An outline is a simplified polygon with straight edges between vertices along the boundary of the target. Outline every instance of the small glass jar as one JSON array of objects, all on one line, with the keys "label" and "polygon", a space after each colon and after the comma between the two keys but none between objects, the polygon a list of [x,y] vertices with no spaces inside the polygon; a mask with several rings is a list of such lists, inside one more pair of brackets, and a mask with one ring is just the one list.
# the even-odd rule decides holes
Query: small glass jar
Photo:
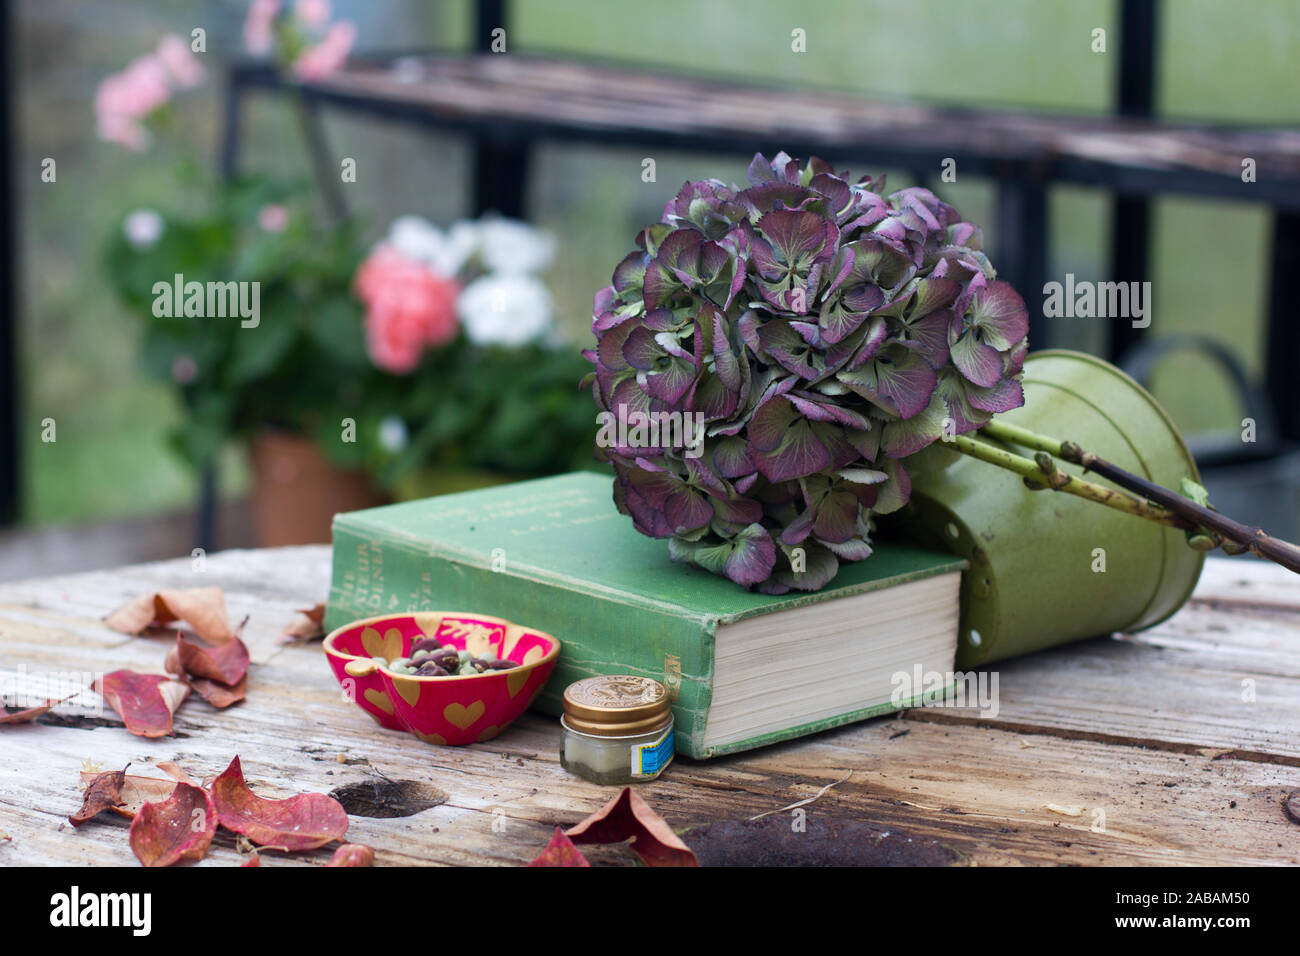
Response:
[{"label": "small glass jar", "polygon": [[561,764],[569,771],[597,783],[616,785],[653,780],[667,767],[675,755],[674,724],[669,695],[664,685],[652,679],[628,675],[609,675],[582,679],[565,689],[563,700]]}]

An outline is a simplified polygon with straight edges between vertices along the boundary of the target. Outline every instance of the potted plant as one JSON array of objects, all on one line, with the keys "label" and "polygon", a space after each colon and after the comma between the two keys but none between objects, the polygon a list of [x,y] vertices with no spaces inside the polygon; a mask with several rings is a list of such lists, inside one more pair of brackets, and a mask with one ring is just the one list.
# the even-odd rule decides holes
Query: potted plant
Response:
[{"label": "potted plant", "polygon": [[587,367],[579,352],[556,338],[551,294],[539,275],[553,260],[554,238],[525,223],[496,216],[456,223],[444,231],[415,216],[398,219],[359,267],[354,286],[365,307],[366,356],[387,378],[366,396],[364,440],[354,452],[382,488],[399,497],[419,497],[567,470],[589,462],[590,415],[574,386]]},{"label": "potted plant", "polygon": [[[766,593],[820,589],[832,581],[841,561],[868,560],[877,517],[900,513],[896,528],[968,555],[973,563],[962,584],[966,659],[984,660],[1110,629],[1148,625],[1176,610],[1195,582],[1205,548],[1249,549],[1300,570],[1300,551],[1209,510],[1192,461],[1171,423],[1140,386],[1096,360],[1051,353],[1026,365],[1028,321],[1023,299],[997,276],[982,248],[981,230],[925,188],[884,193],[883,180],[853,179],[815,158],[803,165],[784,154],[754,157],[745,189],[710,180],[686,183],[594,297],[590,382],[603,420],[596,453],[615,469],[614,501],[643,534],[667,539],[672,556]],[[1138,561],[1118,558],[1112,601],[1074,573],[1052,573],[1052,562],[1084,545],[1106,552],[1141,551]],[[1038,490],[1051,488],[1094,502],[1085,514]],[[1099,472],[1119,488],[1084,480],[1083,470]],[[1051,609],[1075,614],[1065,625]]]}]

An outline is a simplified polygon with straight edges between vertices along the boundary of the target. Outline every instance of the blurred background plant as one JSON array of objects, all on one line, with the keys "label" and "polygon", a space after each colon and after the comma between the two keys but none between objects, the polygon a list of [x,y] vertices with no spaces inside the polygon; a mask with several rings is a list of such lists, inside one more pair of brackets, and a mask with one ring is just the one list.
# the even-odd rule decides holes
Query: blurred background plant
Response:
[{"label": "blurred background plant", "polygon": [[[552,297],[540,274],[553,264],[555,237],[526,223],[495,215],[456,222],[446,231],[415,215],[401,216],[362,259],[359,219],[319,214],[310,181],[249,173],[229,180],[215,176],[180,143],[168,143],[180,109],[172,94],[197,88],[206,75],[188,41],[168,33],[153,50],[101,81],[95,98],[99,138],[137,152],[168,150],[176,179],[205,201],[194,213],[135,208],[111,231],[104,259],[105,275],[128,311],[144,320],[140,363],[148,376],[177,388],[184,415],[168,432],[168,443],[196,473],[213,468],[230,441],[251,442],[257,539],[268,546],[326,540],[334,512],[377,503],[387,497],[437,493],[562,471],[590,463],[591,410],[578,398],[577,382],[588,368],[576,349],[556,338]],[[273,0],[253,0],[242,27],[244,49],[302,80],[322,80],[343,66],[357,32],[350,20],[332,21],[328,2],[311,0],[287,8]],[[213,293],[191,310],[188,299],[212,288],[237,290],[225,315],[211,315]],[[255,286],[257,315],[235,314],[235,302],[249,304]]]},{"label": "blurred background plant", "polygon": [[[21,526],[22,546],[0,577],[117,563],[132,540],[149,541],[130,556],[187,553],[200,474],[169,446],[187,406],[173,380],[139,374],[139,352],[150,325],[120,303],[102,261],[104,237],[120,231],[127,211],[150,210],[190,222],[208,216],[217,199],[185,178],[166,144],[182,143],[196,155],[216,157],[222,133],[223,78],[230,60],[243,56],[249,0],[98,0],[17,0],[8,6],[14,115],[15,253],[21,291],[16,343],[20,388]],[[962,6],[943,0],[917,0],[902,7],[879,0],[830,0],[798,11],[777,0],[659,0],[652,6],[608,4],[594,17],[588,0],[533,0],[505,4],[510,52],[545,51],[791,88],[834,88],[885,101],[1036,110],[1097,119],[1112,114],[1120,97],[1118,37],[1127,0],[1084,0],[1066,5],[1017,0]],[[589,338],[590,291],[608,282],[608,258],[640,225],[655,219],[683,181],[712,175],[740,182],[757,142],[723,155],[546,139],[533,147],[524,218],[560,237],[546,282],[554,303],[555,338],[584,345]],[[1163,120],[1294,125],[1300,123],[1300,14],[1291,0],[1253,0],[1248,12],[1211,0],[1159,3],[1152,115]],[[1149,275],[1155,291],[1152,333],[1210,335],[1258,381],[1264,373],[1272,207],[1180,194],[1152,199]],[[412,213],[445,225],[473,215],[474,137],[465,131],[393,125],[376,116],[326,110],[322,125],[338,152],[355,160],[359,176],[345,187],[350,207],[366,214],[354,227],[356,260],[399,217]],[[148,152],[109,148],[96,137],[96,86],[171,32],[187,40],[195,27],[206,29],[205,82],[175,91]],[[350,56],[397,48],[471,52],[477,44],[475,0],[334,0],[329,14],[286,0],[279,13],[305,11],[304,48],[319,46],[333,22],[355,23]],[[1113,197],[1105,188],[1056,182],[1048,187],[1049,278],[1108,279]],[[1204,354],[1173,355],[1153,372],[1154,391],[1184,432],[1237,436],[1243,412],[1234,388]],[[242,108],[243,167],[280,184],[300,183],[312,165],[289,98],[250,95]],[[251,470],[246,443],[233,441],[217,453],[224,544],[244,543]],[[992,179],[964,173],[936,190],[997,243],[997,188]],[[1104,322],[1068,318],[1052,321],[1053,344],[1102,351]],[[319,187],[271,194],[305,224],[330,222]],[[845,157],[845,166],[888,175],[891,189],[917,184],[911,172]],[[484,460],[471,427],[443,451],[459,461]],[[35,172],[46,158],[58,159],[58,183],[42,183]],[[1111,37],[1108,53],[1093,52],[1090,37],[1101,28]],[[807,34],[807,53],[791,53],[791,29]],[[42,421],[58,422],[58,442],[42,442]],[[398,408],[408,447],[417,445],[417,431]],[[42,558],[33,550],[44,540],[67,541]],[[647,155],[657,163],[655,182],[641,178]],[[330,58],[342,47],[346,28],[336,28]],[[371,467],[383,479],[385,465],[381,446]],[[386,434],[394,447],[402,434],[390,421]],[[103,524],[104,552],[90,547]],[[360,440],[342,451],[369,455]],[[448,375],[463,367],[445,356]],[[166,524],[168,535],[144,533]]]}]

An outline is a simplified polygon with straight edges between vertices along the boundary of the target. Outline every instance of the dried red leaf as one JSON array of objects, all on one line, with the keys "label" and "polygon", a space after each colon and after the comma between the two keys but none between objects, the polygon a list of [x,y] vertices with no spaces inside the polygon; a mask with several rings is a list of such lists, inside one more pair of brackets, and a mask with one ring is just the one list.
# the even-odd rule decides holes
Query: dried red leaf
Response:
[{"label": "dried red leaf", "polygon": [[553,837],[541,854],[527,865],[530,867],[589,867],[590,864],[560,827],[556,827]]},{"label": "dried red leaf", "polygon": [[366,867],[373,866],[375,854],[372,848],[365,845],[348,843],[341,846],[337,849],[327,867]]},{"label": "dried red leaf", "polygon": [[243,678],[236,685],[230,686],[214,681],[199,679],[189,680],[190,687],[206,702],[219,709],[223,709],[246,699],[247,679]]},{"label": "dried red leaf", "polygon": [[84,794],[81,808],[74,814],[67,818],[74,827],[79,826],[93,818],[105,810],[114,809],[123,805],[122,791],[126,781],[125,766],[122,771],[105,772],[92,775]]},{"label": "dried red leaf", "polygon": [[186,622],[202,638],[212,644],[221,645],[235,639],[236,635],[229,625],[223,595],[219,587],[170,589],[143,594],[120,607],[105,618],[106,625],[116,630],[135,635],[152,626],[165,626],[179,620]]},{"label": "dried red leaf", "polygon": [[[149,777],[126,774],[120,790],[121,804],[106,808],[118,815],[131,820],[138,813],[144,803],[164,801],[170,797],[176,785],[176,779]],[[82,771],[81,781],[88,787],[93,783],[98,774]]]},{"label": "dried red leaf", "polygon": [[625,787],[618,795],[600,810],[565,832],[574,844],[600,844],[619,843],[632,837],[632,848],[648,866],[698,866],[698,861],[692,851],[631,787]]},{"label": "dried red leaf", "polygon": [[243,679],[248,669],[250,657],[247,646],[237,637],[220,646],[206,647],[188,640],[178,633],[175,650],[184,673],[191,677],[212,680],[229,686],[234,685]]},{"label": "dried red leaf", "polygon": [[325,633],[323,623],[326,610],[326,603],[320,603],[309,609],[299,609],[297,613],[299,617],[290,622],[282,631],[280,643],[288,643],[313,640],[323,638]]},{"label": "dried red leaf", "polygon": [[238,638],[216,648],[207,648],[187,640],[178,633],[177,642],[169,651],[165,661],[165,669],[186,683],[207,702],[220,709],[246,699],[249,652],[243,641]]},{"label": "dried red leaf", "polygon": [[174,711],[189,693],[189,688],[183,683],[163,675],[142,674],[127,670],[118,670],[95,682],[94,687],[123,719],[129,732],[143,737],[154,738],[169,735],[173,732],[172,719]]},{"label": "dried red leaf", "polygon": [[204,789],[185,783],[175,783],[172,795],[166,801],[145,803],[135,817],[130,827],[129,840],[132,851],[144,866],[169,866],[184,860],[198,860],[204,856],[215,834],[217,823],[217,814],[211,797]]},{"label": "dried red leaf", "polygon": [[243,777],[240,759],[237,755],[226,770],[212,782],[212,792],[221,825],[234,832],[244,834],[255,844],[278,847],[293,851],[314,849],[336,840],[342,840],[348,827],[348,816],[340,803],[325,794],[303,794],[280,800],[271,800],[258,797],[249,789]]},{"label": "dried red leaf", "polygon": [[0,725],[14,725],[30,723],[53,708],[60,701],[52,700],[47,700],[46,704],[19,710],[11,711],[5,710],[0,713]]}]

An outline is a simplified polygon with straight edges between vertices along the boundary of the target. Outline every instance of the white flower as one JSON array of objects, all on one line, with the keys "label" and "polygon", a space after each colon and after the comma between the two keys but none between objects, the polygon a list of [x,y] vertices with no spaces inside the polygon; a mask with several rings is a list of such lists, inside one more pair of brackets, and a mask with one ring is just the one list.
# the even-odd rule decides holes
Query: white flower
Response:
[{"label": "white flower", "polygon": [[123,232],[129,244],[135,249],[142,250],[150,248],[156,244],[163,234],[165,225],[162,215],[151,209],[140,209],[132,212],[125,217],[123,224]]},{"label": "white flower", "polygon": [[389,415],[380,420],[378,432],[378,441],[381,447],[390,453],[396,454],[406,447],[410,438],[404,421],[398,415]]},{"label": "white flower", "polygon": [[447,233],[422,218],[409,215],[398,218],[390,228],[388,241],[402,256],[426,265],[441,276],[449,278],[457,275],[474,251],[477,240],[475,227],[470,222],[457,222]]},{"label": "white flower", "polygon": [[523,274],[488,274],[474,280],[463,290],[456,303],[457,313],[468,338],[475,344],[517,346],[539,340],[552,330],[553,322],[553,301],[547,286],[534,276]]},{"label": "white flower", "polygon": [[491,272],[510,273],[535,273],[547,269],[554,260],[555,239],[552,234],[521,221],[495,216],[482,218],[478,227],[480,256],[486,269]]}]

